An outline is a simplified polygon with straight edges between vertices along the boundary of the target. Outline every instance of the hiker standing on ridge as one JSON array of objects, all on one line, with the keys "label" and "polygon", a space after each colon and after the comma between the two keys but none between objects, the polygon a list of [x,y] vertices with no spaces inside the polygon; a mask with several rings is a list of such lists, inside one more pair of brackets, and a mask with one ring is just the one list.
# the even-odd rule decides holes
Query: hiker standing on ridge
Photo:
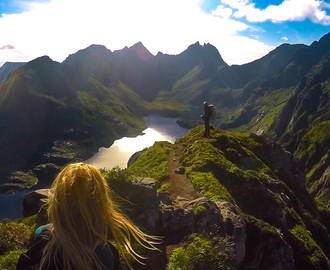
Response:
[{"label": "hiker standing on ridge", "polygon": [[203,136],[204,137],[210,138],[210,127],[209,123],[212,116],[212,111],[211,106],[213,105],[207,105],[209,104],[205,101],[203,104],[204,114],[201,115],[201,118],[204,120],[205,128]]}]

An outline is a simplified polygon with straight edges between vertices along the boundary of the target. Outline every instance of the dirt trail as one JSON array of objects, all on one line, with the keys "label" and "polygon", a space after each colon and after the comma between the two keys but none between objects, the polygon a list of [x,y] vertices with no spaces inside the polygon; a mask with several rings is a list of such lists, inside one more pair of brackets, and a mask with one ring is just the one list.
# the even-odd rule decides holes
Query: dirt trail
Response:
[{"label": "dirt trail", "polygon": [[181,197],[191,200],[195,199],[201,196],[194,188],[190,181],[186,178],[185,174],[179,174],[175,172],[180,166],[180,164],[179,159],[184,149],[183,146],[177,145],[175,149],[171,151],[168,157],[168,162],[169,174],[170,176],[168,181],[169,183],[169,188],[168,190],[171,195],[172,200],[175,200],[178,196]]}]

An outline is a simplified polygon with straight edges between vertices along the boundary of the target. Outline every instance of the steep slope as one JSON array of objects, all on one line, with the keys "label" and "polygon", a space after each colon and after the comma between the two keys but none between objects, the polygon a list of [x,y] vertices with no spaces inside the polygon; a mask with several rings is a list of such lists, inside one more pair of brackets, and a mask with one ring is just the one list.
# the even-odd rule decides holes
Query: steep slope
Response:
[{"label": "steep slope", "polygon": [[[277,138],[282,136],[291,118],[289,114],[291,114],[296,101],[295,97],[289,98],[296,93],[296,88],[305,88],[306,80],[310,80],[309,85],[305,91],[319,80],[326,80],[327,74],[326,67],[322,75],[311,75],[323,65],[322,63],[327,57],[330,47],[330,34],[327,34],[318,41],[309,46],[305,46],[297,51],[283,68],[279,71],[277,75],[259,84],[255,83],[250,83],[235,95],[244,105],[233,110],[223,119],[221,127],[226,128],[237,128],[248,131],[257,132],[264,132],[276,133]],[[283,115],[282,119],[279,123],[278,116]],[[312,92],[317,96],[317,91]],[[314,78],[306,79],[311,76]],[[298,114],[303,113],[300,110]],[[303,115],[310,115],[308,113]]]},{"label": "steep slope", "polygon": [[0,72],[0,83],[5,81],[7,78],[10,72],[11,72],[16,69],[25,64],[24,62],[6,62],[2,67],[1,65]]},{"label": "steep slope", "polygon": [[48,57],[41,57],[12,72],[8,79],[1,85],[0,92],[0,166],[2,175],[19,169],[21,170],[30,169],[37,164],[52,162],[60,165],[73,160],[81,160],[87,158],[101,146],[109,145],[118,137],[138,133],[144,126],[143,114],[145,109],[143,101],[131,90],[119,82],[112,87],[105,87],[89,75],[82,87],[80,82],[76,82],[76,71],[68,66],[53,61]]},{"label": "steep slope", "polygon": [[[288,44],[283,44],[273,50],[263,57],[250,63],[245,64],[241,65],[234,65],[227,68],[219,72],[219,84],[223,87],[227,86],[233,88],[240,88],[244,87],[247,83],[256,82],[254,81],[261,82],[269,79],[276,75],[288,62],[293,55],[299,50],[307,47],[306,45],[300,44],[296,44],[292,45]],[[231,80],[226,83],[226,78],[231,77]]]},{"label": "steep slope", "polygon": [[268,82],[274,87],[280,88],[296,86],[300,81],[310,70],[313,66],[317,64],[326,53],[330,51],[330,32],[322,37],[319,41],[314,41],[310,46],[303,48],[295,53],[284,68],[281,71],[273,80]]},{"label": "steep slope", "polygon": [[106,82],[106,77],[103,76],[104,72],[103,68],[110,60],[111,55],[111,51],[104,46],[98,45],[92,45],[84,49],[79,51],[75,53],[68,56],[62,63],[62,64],[70,66],[73,71],[73,78],[78,85],[82,88],[84,88],[84,86],[88,81],[89,77],[92,76],[97,78],[101,78]]},{"label": "steep slope", "polygon": [[[231,118],[234,110],[238,107],[242,107],[245,102],[249,99],[255,89],[259,86],[262,81],[269,79],[276,75],[287,63],[294,54],[301,49],[307,47],[306,45],[295,45],[283,44],[265,56],[250,63],[239,66],[217,65],[211,65],[206,68],[202,65],[197,66],[175,82],[169,90],[160,92],[156,100],[160,102],[168,101],[186,103],[191,109],[183,116],[187,119],[194,120],[199,119],[201,103],[206,100],[211,102],[220,108],[219,115],[222,115],[224,119]],[[242,120],[235,124],[231,128],[241,125]]]},{"label": "steep slope", "polygon": [[[202,138],[203,127],[199,126],[184,137],[176,141],[174,145],[167,143],[158,143],[144,152],[127,170],[132,177],[154,177],[159,183],[162,204],[160,218],[161,233],[165,233],[166,250],[173,250],[168,267],[181,268],[188,265],[193,269],[328,269],[330,265],[329,232],[330,226],[329,221],[321,217],[313,199],[308,193],[305,187],[305,179],[296,159],[277,144],[255,135],[229,132],[214,129],[212,133],[213,139]],[[185,176],[199,193],[208,198],[190,199],[180,187],[180,197],[169,199],[164,191],[170,192],[170,196],[176,192],[173,188],[173,175],[170,171],[173,157],[178,160]]]},{"label": "steep slope", "polygon": [[[330,84],[329,80],[330,72],[330,53],[327,53],[311,70],[295,89],[295,93],[289,100],[281,112],[274,121],[273,128],[277,137],[282,144],[286,145],[288,150],[295,154],[308,176],[312,180],[316,180],[313,174],[317,171],[319,178],[321,172],[316,170],[322,165],[322,160],[326,160],[327,151],[329,150],[330,140],[330,136],[328,131],[330,128]],[[323,167],[329,166],[330,164],[324,164]]]}]

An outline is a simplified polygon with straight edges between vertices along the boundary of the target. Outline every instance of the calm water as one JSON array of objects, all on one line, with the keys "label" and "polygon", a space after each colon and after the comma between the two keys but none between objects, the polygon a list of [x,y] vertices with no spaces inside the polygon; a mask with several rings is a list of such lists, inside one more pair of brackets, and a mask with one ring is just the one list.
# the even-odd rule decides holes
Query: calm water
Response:
[{"label": "calm water", "polygon": [[15,219],[23,217],[23,200],[25,196],[29,193],[29,190],[24,190],[26,191],[19,192],[15,194],[9,195],[0,195],[0,221],[5,218]]},{"label": "calm water", "polygon": [[[144,148],[152,146],[157,141],[168,141],[173,143],[177,139],[187,134],[189,130],[182,128],[176,124],[177,118],[166,118],[156,115],[151,115],[146,118],[147,129],[143,131],[143,135],[139,135],[135,137],[123,137],[122,139],[116,140],[110,148],[101,147],[98,152],[94,156],[84,162],[94,165],[99,168],[106,168],[110,169],[117,165],[122,168],[126,168],[127,162],[131,155],[138,151],[143,150]],[[25,196],[30,190],[26,190],[12,195],[0,195],[0,221],[4,218],[16,219],[23,217],[23,207],[22,203]]]},{"label": "calm water", "polygon": [[147,117],[146,118],[146,123],[148,128],[142,132],[145,134],[134,137],[124,137],[116,141],[108,148],[101,147],[98,152],[91,158],[85,161],[85,162],[93,165],[99,168],[105,168],[110,169],[116,166],[123,168],[127,168],[127,163],[130,157],[136,152],[144,149],[144,148],[152,146],[157,141],[168,141],[172,143],[177,139],[187,134],[189,130],[181,127],[176,124],[177,118],[167,118],[156,115],[152,115]]}]

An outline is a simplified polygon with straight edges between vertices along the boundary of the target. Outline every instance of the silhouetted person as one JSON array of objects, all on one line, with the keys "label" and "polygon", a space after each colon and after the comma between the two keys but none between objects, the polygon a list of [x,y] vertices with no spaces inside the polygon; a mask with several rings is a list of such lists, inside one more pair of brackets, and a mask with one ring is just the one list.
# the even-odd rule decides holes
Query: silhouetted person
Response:
[{"label": "silhouetted person", "polygon": [[200,117],[204,120],[205,128],[204,132],[203,137],[211,137],[210,134],[210,127],[209,123],[212,116],[212,112],[211,105],[207,105],[209,104],[205,101],[203,104],[204,114]]},{"label": "silhouetted person", "polygon": [[[159,243],[159,238],[144,233],[120,212],[111,197],[111,192],[106,181],[98,169],[93,166],[82,163],[70,164],[60,172],[53,183],[48,196],[48,216],[50,223],[36,229],[34,245],[26,252],[20,256],[16,269],[67,270],[114,270],[119,268],[119,253],[128,266],[132,269],[131,263],[135,260],[139,262],[145,258],[138,254],[130,241],[136,241],[144,247],[153,250],[157,248],[153,245]],[[116,243],[116,249],[110,242]]]}]

